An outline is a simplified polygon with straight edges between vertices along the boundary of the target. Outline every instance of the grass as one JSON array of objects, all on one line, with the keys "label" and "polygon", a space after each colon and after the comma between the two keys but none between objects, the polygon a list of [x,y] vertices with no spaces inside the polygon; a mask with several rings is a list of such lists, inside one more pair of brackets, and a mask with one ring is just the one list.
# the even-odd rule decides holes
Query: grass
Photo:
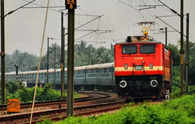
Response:
[{"label": "grass", "polygon": [[134,107],[129,106],[122,109],[117,112],[112,114],[106,113],[102,115],[95,117],[97,116],[87,117],[70,117],[62,121],[57,122],[53,122],[48,120],[38,124],[195,124],[195,95],[186,95],[169,101],[165,101],[163,104],[157,104],[153,105],[145,104]]}]

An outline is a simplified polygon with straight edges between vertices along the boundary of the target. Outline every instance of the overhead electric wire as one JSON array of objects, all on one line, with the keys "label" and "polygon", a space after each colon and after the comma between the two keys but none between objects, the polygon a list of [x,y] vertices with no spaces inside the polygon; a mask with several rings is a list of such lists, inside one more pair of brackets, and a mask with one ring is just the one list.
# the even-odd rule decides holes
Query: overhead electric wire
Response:
[{"label": "overhead electric wire", "polygon": [[174,17],[178,15],[164,15],[162,16],[158,16],[156,17],[165,18]]},{"label": "overhead electric wire", "polygon": [[30,4],[36,1],[37,0],[31,0],[33,1],[29,1],[23,5],[11,11],[10,11],[3,16],[5,17],[19,10],[20,9],[21,9]]},{"label": "overhead electric wire", "polygon": [[[82,24],[75,28],[75,30],[79,30],[79,28],[81,28],[96,20],[102,17],[104,15],[99,15],[101,16],[98,16],[90,20],[83,24]],[[98,32],[98,30],[93,30],[88,33],[81,36],[77,38],[76,37],[76,41],[78,39],[80,39],[87,36],[92,34],[96,32]]]},{"label": "overhead electric wire", "polygon": [[78,39],[82,39],[82,38],[92,34],[96,32],[95,31],[91,32],[90,32],[81,36],[75,39],[77,40]]},{"label": "overhead electric wire", "polygon": [[[45,6],[38,6],[34,7],[25,7],[23,8],[27,9],[40,8],[48,8]],[[50,8],[65,8],[65,6],[49,6],[51,7],[47,7]]]},{"label": "overhead electric wire", "polygon": [[[31,114],[30,119],[30,124],[32,123],[32,118],[34,110],[35,101],[36,97],[36,93],[38,85],[39,75],[40,68],[42,60],[43,47],[45,38],[46,27],[47,23],[48,15],[48,9],[50,8],[47,8],[46,10],[44,24],[42,38],[41,44],[40,53],[39,61],[37,69],[36,78],[35,86],[33,99],[32,104]],[[49,7],[49,0],[47,0],[47,6]]]},{"label": "overhead electric wire", "polygon": [[77,14],[79,13],[75,14],[75,15],[80,16],[89,16],[96,17],[100,15],[96,15],[86,14]]},{"label": "overhead electric wire", "polygon": [[122,0],[118,0],[118,1],[127,6],[131,8],[140,12],[139,9],[133,7],[133,6]]},{"label": "overhead electric wire", "polygon": [[86,25],[87,25],[92,22],[102,17],[104,15],[99,15],[101,16],[98,16],[94,18],[83,24],[75,28],[76,31],[78,29],[85,26]]},{"label": "overhead electric wire", "polygon": [[[75,39],[77,40],[78,39],[82,39],[82,38],[90,35],[99,31],[92,31],[90,32],[85,34]],[[102,32],[98,32],[101,33],[109,33],[111,31],[100,31]]]},{"label": "overhead electric wire", "polygon": [[99,32],[111,32],[113,30],[108,30],[96,29],[79,29],[76,31],[88,31],[92,32],[90,31]]},{"label": "overhead electric wire", "polygon": [[180,35],[181,32],[177,29],[171,25],[169,24],[165,21],[159,17],[158,16],[154,16],[157,17],[155,18],[159,20],[171,28],[175,31],[179,33]]},{"label": "overhead electric wire", "polygon": [[179,16],[180,18],[181,15],[173,9],[171,8],[163,2],[160,0],[158,0],[162,5],[166,7],[170,10],[175,14]]},{"label": "overhead electric wire", "polygon": [[[55,9],[51,8],[48,10],[59,13],[59,11]],[[42,6],[42,4],[35,3],[31,3],[34,4],[36,6]],[[28,2],[27,0],[23,0],[21,1]],[[23,8],[26,9],[28,8]],[[31,9],[33,9],[32,7]],[[29,7],[29,9],[30,9],[30,8]]]}]

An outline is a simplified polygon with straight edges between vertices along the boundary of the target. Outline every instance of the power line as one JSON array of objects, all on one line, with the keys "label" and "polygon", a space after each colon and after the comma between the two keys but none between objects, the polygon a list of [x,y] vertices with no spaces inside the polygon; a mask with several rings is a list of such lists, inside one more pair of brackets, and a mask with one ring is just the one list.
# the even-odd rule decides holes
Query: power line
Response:
[{"label": "power line", "polygon": [[118,0],[119,2],[135,10],[139,11],[140,10],[134,7],[128,3],[122,0]]},{"label": "power line", "polygon": [[100,15],[96,15],[86,14],[76,14],[74,15],[81,16],[87,16],[96,17]]},{"label": "power line", "polygon": [[173,9],[171,8],[163,2],[160,0],[158,0],[161,4],[170,10],[175,14],[179,16],[180,18],[181,15]]},{"label": "power line", "polygon": [[101,16],[98,16],[94,18],[83,24],[79,26],[74,30],[76,30],[87,25],[92,22],[102,17],[104,15],[99,15]]},{"label": "power line", "polygon": [[[42,8],[47,8],[46,6],[37,6],[35,7],[23,7],[26,9],[30,9],[37,8],[35,9],[39,8],[41,9]],[[65,6],[49,6],[48,8],[61,8],[65,8]]]},{"label": "power line", "polygon": [[176,17],[178,15],[164,15],[162,16],[157,16],[160,18],[167,18],[172,17]]},{"label": "power line", "polygon": [[142,5],[138,6],[143,8],[137,9],[141,11],[143,10],[150,9],[154,9],[158,6],[163,6],[161,5]]},{"label": "power line", "polygon": [[164,21],[164,20],[157,16],[154,17],[159,20],[171,28],[175,31],[179,33],[180,35],[181,32],[177,29],[171,25]]},{"label": "power line", "polygon": [[[59,11],[55,9],[51,8],[50,9],[50,10],[55,12],[59,13]],[[41,4],[35,3],[31,3],[35,5],[35,6],[39,5],[37,6],[43,6]],[[24,0],[23,0],[21,1],[28,2],[30,1]],[[30,8],[29,7],[29,9],[30,9]],[[32,7],[32,9],[33,9],[33,8]]]},{"label": "power line", "polygon": [[75,39],[77,40],[78,39],[82,39],[82,38],[92,34],[96,32],[90,32],[88,33],[83,35]]},{"label": "power line", "polygon": [[5,14],[4,17],[5,17],[19,10],[20,9],[21,9],[30,4],[36,1],[37,0],[34,0],[30,1],[23,5]]},{"label": "power line", "polygon": [[106,32],[111,32],[113,30],[108,30],[96,29],[79,29],[76,31],[87,31],[88,33],[88,31],[92,32],[90,31],[95,32],[103,32],[108,33]]}]

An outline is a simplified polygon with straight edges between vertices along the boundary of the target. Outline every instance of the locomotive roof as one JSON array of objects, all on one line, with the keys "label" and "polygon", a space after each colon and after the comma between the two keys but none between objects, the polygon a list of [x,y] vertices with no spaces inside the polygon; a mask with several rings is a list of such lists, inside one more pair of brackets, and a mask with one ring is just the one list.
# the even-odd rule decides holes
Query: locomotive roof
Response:
[{"label": "locomotive roof", "polygon": [[125,44],[123,45],[130,44],[163,44],[161,42],[149,41],[139,41],[137,42],[124,42],[116,43],[116,45],[119,44],[117,45],[122,45]]}]

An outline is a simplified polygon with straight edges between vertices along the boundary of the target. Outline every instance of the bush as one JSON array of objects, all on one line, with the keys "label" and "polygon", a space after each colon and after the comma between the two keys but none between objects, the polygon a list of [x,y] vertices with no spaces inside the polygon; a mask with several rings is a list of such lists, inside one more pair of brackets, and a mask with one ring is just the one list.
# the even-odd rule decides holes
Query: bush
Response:
[{"label": "bush", "polygon": [[24,88],[24,84],[21,83],[21,82],[14,80],[16,81],[10,81],[6,83],[6,88],[7,92],[13,94],[19,89],[20,89]]},{"label": "bush", "polygon": [[64,120],[64,121],[55,122],[52,124],[194,124],[195,122],[195,95],[187,95],[180,98],[175,99],[173,100],[167,101],[163,104],[149,105],[146,104],[134,107],[128,107],[124,108],[117,112],[113,114],[104,114],[97,117],[94,116],[90,117],[70,117]]},{"label": "bush", "polygon": [[[53,89],[50,86],[49,88],[47,84],[44,88],[37,88],[36,101],[44,101],[55,100],[60,99],[61,93],[60,95],[60,91],[57,91]],[[10,94],[7,98],[9,99],[12,98],[20,98],[18,99],[22,102],[32,102],[33,97],[34,93],[34,88],[21,88],[23,89],[18,89],[14,94]]]},{"label": "bush", "polygon": [[[42,88],[37,88],[36,101],[46,101],[57,100],[61,98],[61,92],[58,90],[52,89],[51,84],[48,84],[46,85]],[[32,102],[33,97],[34,93],[34,88],[20,88],[12,94],[11,93],[7,93],[8,95],[7,94],[7,99],[16,98],[18,98],[22,103],[27,102]],[[75,92],[74,94],[74,98],[78,98],[79,97],[78,93]],[[64,94],[65,96],[67,95],[65,94]]]}]

